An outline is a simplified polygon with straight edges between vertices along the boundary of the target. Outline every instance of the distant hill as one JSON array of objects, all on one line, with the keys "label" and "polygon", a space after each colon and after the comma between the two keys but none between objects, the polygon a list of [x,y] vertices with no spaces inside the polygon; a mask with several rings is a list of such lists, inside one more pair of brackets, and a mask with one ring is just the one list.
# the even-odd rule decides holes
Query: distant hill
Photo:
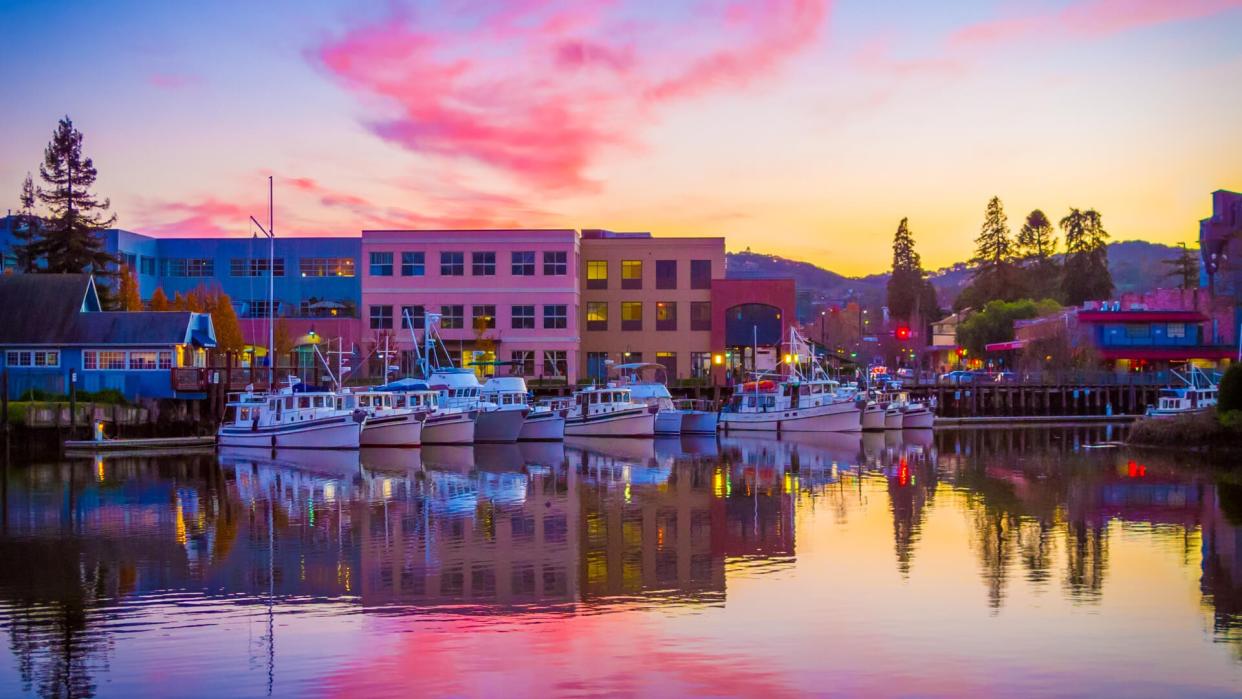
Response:
[{"label": "distant hill", "polygon": [[[848,277],[809,263],[773,255],[745,251],[726,254],[727,273],[728,277],[775,276],[794,279],[798,289],[798,315],[801,320],[808,320],[815,308],[828,303],[838,303],[847,298],[858,298],[867,306],[881,306],[885,300],[887,274],[877,274],[860,277]],[[1142,291],[1172,284],[1174,280],[1165,276],[1168,270],[1163,261],[1172,258],[1177,252],[1175,247],[1143,241],[1123,241],[1108,244],[1109,266],[1118,292]],[[934,271],[929,276],[938,293],[941,305],[947,308],[970,280],[970,267],[964,262]]]}]

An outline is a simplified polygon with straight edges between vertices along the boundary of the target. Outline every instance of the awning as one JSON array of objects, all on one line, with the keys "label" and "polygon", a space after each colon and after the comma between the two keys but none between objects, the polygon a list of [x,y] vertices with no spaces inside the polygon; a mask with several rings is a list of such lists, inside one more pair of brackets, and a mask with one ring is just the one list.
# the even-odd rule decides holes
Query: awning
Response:
[{"label": "awning", "polygon": [[1015,340],[1004,342],[985,344],[985,350],[989,352],[994,352],[1019,350],[1025,347],[1028,342],[1025,340]]}]

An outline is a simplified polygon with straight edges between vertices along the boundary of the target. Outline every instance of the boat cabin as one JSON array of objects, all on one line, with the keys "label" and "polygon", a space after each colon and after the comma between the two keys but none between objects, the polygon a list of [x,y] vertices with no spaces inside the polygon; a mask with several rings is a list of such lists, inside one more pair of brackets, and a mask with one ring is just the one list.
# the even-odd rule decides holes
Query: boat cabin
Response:
[{"label": "boat cabin", "polygon": [[243,425],[259,424],[269,426],[298,423],[335,416],[353,409],[344,405],[344,397],[329,393],[306,393],[266,394],[245,393],[231,395],[226,405],[225,423]]}]

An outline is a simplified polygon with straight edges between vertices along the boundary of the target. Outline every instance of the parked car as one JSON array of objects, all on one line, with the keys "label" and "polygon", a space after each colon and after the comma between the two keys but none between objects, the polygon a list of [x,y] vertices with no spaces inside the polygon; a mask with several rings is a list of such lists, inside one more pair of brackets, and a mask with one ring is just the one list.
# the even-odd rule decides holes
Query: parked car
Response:
[{"label": "parked car", "polygon": [[943,374],[940,378],[940,383],[959,384],[966,384],[975,383],[976,379],[976,372],[961,370],[957,370]]}]

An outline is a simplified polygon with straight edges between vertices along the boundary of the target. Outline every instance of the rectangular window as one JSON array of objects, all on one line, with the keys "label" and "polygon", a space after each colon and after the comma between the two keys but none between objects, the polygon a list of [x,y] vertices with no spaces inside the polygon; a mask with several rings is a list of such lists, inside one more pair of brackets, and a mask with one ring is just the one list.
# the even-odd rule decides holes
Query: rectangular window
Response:
[{"label": "rectangular window", "polygon": [[158,352],[154,351],[133,351],[129,353],[129,370],[156,370],[158,367]]},{"label": "rectangular window", "polygon": [[105,370],[126,370],[126,352],[122,351],[96,351],[97,358],[96,363],[98,369]]},{"label": "rectangular window", "polygon": [[39,367],[58,367],[60,363],[59,351],[55,350],[41,350],[33,352],[33,356],[34,366]]},{"label": "rectangular window", "polygon": [[543,368],[543,373],[548,376],[559,377],[565,377],[567,374],[567,352],[564,350],[543,350],[543,357],[544,361]]},{"label": "rectangular window", "polygon": [[464,305],[441,305],[441,320],[440,327],[444,329],[464,329]]},{"label": "rectangular window", "polygon": [[440,252],[440,272],[441,276],[464,276],[464,252]]},{"label": "rectangular window", "polygon": [[535,251],[515,251],[511,253],[511,271],[513,276],[535,276]]},{"label": "rectangular window", "polygon": [[605,302],[588,302],[586,308],[586,320],[587,330],[592,331],[606,331],[608,326],[608,304]]},{"label": "rectangular window", "polygon": [[155,276],[156,264],[155,258],[146,256],[140,256],[140,275]]},{"label": "rectangular window", "polygon": [[175,277],[214,277],[214,260],[209,258],[165,258],[162,263],[164,271],[164,276]]},{"label": "rectangular window", "polygon": [[608,263],[604,260],[592,260],[587,262],[587,289],[606,289],[608,285]]},{"label": "rectangular window", "polygon": [[656,302],[656,308],[657,312],[656,319],[656,331],[677,331],[677,306],[676,302],[668,302]]},{"label": "rectangular window", "polygon": [[83,370],[94,370],[98,368],[98,352],[93,350],[83,350]]},{"label": "rectangular window", "polygon": [[424,326],[425,316],[425,307],[422,305],[413,305],[409,306],[402,306],[401,329],[409,329],[411,322],[415,329],[420,329]]},{"label": "rectangular window", "polygon": [[513,363],[511,371],[516,375],[525,376],[533,376],[535,373],[534,369],[535,365],[535,356],[533,351],[527,350],[514,350],[511,354],[511,359]]},{"label": "rectangular window", "polygon": [[656,260],[656,289],[677,289],[677,260]]},{"label": "rectangular window", "polygon": [[554,304],[543,306],[543,329],[565,329],[567,326],[567,306],[562,304],[558,305]]},{"label": "rectangular window", "polygon": [[666,373],[667,379],[671,381],[677,377],[677,354],[674,352],[656,352],[656,362],[664,366]]},{"label": "rectangular window", "polygon": [[567,258],[567,253],[563,251],[545,251],[543,254],[543,274],[546,276],[562,276],[567,275],[568,271]]},{"label": "rectangular window", "polygon": [[170,350],[167,350],[158,352],[158,369],[171,369],[173,366],[173,352]]},{"label": "rectangular window", "polygon": [[[245,302],[242,317],[251,318],[265,318],[270,316],[272,307],[271,303],[266,299],[254,299]],[[279,302],[276,302],[275,310],[279,313]]]},{"label": "rectangular window", "polygon": [[6,365],[10,367],[27,367],[32,366],[32,353],[29,351],[8,351],[6,354]]},{"label": "rectangular window", "polygon": [[599,381],[603,381],[607,379],[607,368],[608,352],[588,352],[586,368],[588,377]]},{"label": "rectangular window", "polygon": [[621,307],[621,329],[624,331],[642,331],[642,302],[622,302]]},{"label": "rectangular window", "polygon": [[299,272],[301,277],[355,277],[355,262],[353,258],[346,257],[342,258],[326,257],[308,257],[299,259]]},{"label": "rectangular window", "polygon": [[691,260],[691,289],[711,289],[711,260]]},{"label": "rectangular window", "polygon": [[710,377],[711,371],[711,353],[707,352],[691,352],[690,356],[691,360],[690,370],[692,378],[706,378]]},{"label": "rectangular window", "polygon": [[1186,327],[1184,323],[1169,323],[1167,327],[1167,338],[1186,338]]},{"label": "rectangular window", "polygon": [[511,327],[514,329],[535,329],[535,305],[516,305],[511,307]]},{"label": "rectangular window", "polygon": [[401,271],[402,276],[425,276],[425,253],[420,251],[404,251],[401,255],[402,266]]},{"label": "rectangular window", "polygon": [[283,258],[276,258],[274,262],[265,257],[262,258],[230,258],[230,276],[237,277],[267,277],[270,266],[268,262],[273,262],[275,272],[274,276],[283,277],[285,272],[285,262]]},{"label": "rectangular window", "polygon": [[638,260],[623,260],[621,264],[621,289],[642,289],[642,261]]},{"label": "rectangular window", "polygon": [[472,252],[472,275],[477,276],[494,276],[496,273],[496,252]]},{"label": "rectangular window", "polygon": [[1126,324],[1125,326],[1126,336],[1130,338],[1146,338],[1150,336],[1150,326],[1146,324]]},{"label": "rectangular window", "polygon": [[695,331],[710,331],[712,326],[711,311],[711,302],[691,302],[690,307],[690,330]]},{"label": "rectangular window", "polygon": [[137,255],[130,253],[122,253],[123,264],[132,271],[137,271]]},{"label": "rectangular window", "polygon": [[496,326],[496,307],[493,305],[474,305],[472,308],[472,328],[479,330],[494,329]]},{"label": "rectangular window", "polygon": [[369,268],[369,272],[370,276],[393,276],[393,264],[394,256],[392,252],[371,252],[369,256],[370,263]]},{"label": "rectangular window", "polygon": [[380,330],[393,328],[393,319],[392,315],[393,307],[390,305],[372,305],[370,308],[370,328]]}]

